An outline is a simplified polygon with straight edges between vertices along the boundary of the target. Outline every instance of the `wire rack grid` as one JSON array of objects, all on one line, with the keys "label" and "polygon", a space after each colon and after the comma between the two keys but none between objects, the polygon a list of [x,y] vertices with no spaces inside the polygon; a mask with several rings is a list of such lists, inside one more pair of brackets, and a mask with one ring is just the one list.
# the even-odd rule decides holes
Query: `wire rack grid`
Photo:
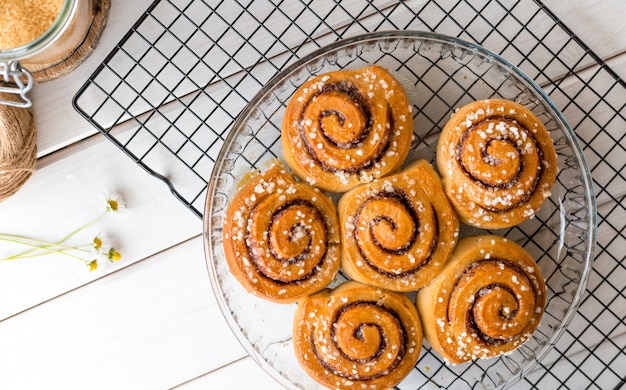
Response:
[{"label": "wire rack grid", "polygon": [[[561,110],[578,137],[592,173],[598,208],[598,238],[594,268],[578,313],[554,349],[523,382],[529,388],[617,388],[624,384],[623,369],[626,365],[626,288],[622,282],[626,277],[626,269],[616,248],[626,246],[625,207],[626,169],[622,161],[626,151],[626,83],[546,7],[539,0],[424,1],[365,0],[345,2],[322,0],[295,1],[203,0],[157,0],[148,9],[76,94],[74,104],[77,111],[146,171],[164,181],[175,196],[202,218],[207,185],[218,153],[231,126],[244,107],[265,84],[282,69],[313,50],[340,39],[367,32],[385,30],[418,30],[439,32],[479,44],[509,60],[539,84]],[[436,128],[443,118],[426,118]]]}]

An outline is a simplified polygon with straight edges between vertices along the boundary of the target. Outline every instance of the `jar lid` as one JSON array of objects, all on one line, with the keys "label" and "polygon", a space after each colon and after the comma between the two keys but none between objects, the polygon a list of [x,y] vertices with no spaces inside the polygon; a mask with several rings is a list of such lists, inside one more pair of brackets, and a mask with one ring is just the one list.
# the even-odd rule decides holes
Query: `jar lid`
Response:
[{"label": "jar lid", "polygon": [[[37,158],[36,131],[33,116],[30,109],[0,104],[0,202],[16,193],[34,173]],[[15,94],[0,92],[0,100],[15,101],[17,98]]]}]

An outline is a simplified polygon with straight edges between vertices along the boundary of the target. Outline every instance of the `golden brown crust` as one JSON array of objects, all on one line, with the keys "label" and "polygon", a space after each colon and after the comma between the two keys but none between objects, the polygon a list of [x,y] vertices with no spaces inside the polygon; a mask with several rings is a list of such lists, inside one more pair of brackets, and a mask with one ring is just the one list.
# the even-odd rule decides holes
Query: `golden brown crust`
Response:
[{"label": "golden brown crust", "polygon": [[358,187],[344,194],[338,204],[342,242],[342,270],[354,280],[395,291],[415,291],[429,281],[440,271],[457,241],[459,222],[443,191],[438,175],[427,161],[418,160],[401,172]]},{"label": "golden brown crust", "polygon": [[296,357],[306,372],[315,380],[331,388],[360,389],[387,389],[397,385],[414,368],[420,353],[422,342],[422,331],[419,317],[414,305],[405,294],[383,290],[356,282],[352,281],[344,283],[333,290],[326,289],[299,302],[294,319],[294,345]]},{"label": "golden brown crust", "polygon": [[330,192],[344,192],[363,182],[369,182],[398,168],[407,157],[411,142],[413,128],[410,102],[401,84],[382,67],[375,65],[356,70],[334,71],[317,76],[303,84],[294,94],[287,105],[282,124],[282,147],[285,160],[295,174],[313,185]]},{"label": "golden brown crust", "polygon": [[510,351],[520,346],[529,339],[539,324],[546,302],[546,286],[540,270],[532,257],[518,244],[498,236],[484,235],[461,239],[446,265],[439,275],[417,293],[416,301],[424,329],[424,334],[430,345],[448,361],[457,364],[480,358],[496,356]]},{"label": "golden brown crust", "polygon": [[283,166],[276,164],[252,178],[236,193],[228,206],[224,220],[223,233],[225,257],[232,273],[246,289],[262,298],[281,303],[288,303],[325,288],[337,274],[340,264],[340,252],[338,220],[335,205],[327,195],[304,183],[296,182]]},{"label": "golden brown crust", "polygon": [[437,163],[445,190],[462,222],[481,228],[503,228],[516,225],[533,216],[551,192],[557,174],[557,158],[551,138],[542,122],[527,108],[510,100],[492,99],[473,102],[459,109],[451,118],[442,131],[437,146]]}]

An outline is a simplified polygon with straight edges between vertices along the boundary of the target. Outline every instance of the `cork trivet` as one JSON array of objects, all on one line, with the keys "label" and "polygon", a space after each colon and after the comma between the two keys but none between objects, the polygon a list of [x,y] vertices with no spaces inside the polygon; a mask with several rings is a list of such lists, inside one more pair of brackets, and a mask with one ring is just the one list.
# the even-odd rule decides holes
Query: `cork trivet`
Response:
[{"label": "cork trivet", "polygon": [[65,58],[59,62],[43,69],[32,72],[35,82],[41,82],[49,81],[63,76],[77,68],[82,62],[92,54],[96,47],[107,21],[110,7],[110,0],[94,0],[93,4],[94,10],[94,16],[85,39]]},{"label": "cork trivet", "polygon": [[[36,134],[33,116],[29,109],[21,108],[0,104],[0,202],[15,194],[31,176],[35,170],[37,149],[36,140]],[[0,93],[0,101],[5,100],[18,101],[14,94]]]}]

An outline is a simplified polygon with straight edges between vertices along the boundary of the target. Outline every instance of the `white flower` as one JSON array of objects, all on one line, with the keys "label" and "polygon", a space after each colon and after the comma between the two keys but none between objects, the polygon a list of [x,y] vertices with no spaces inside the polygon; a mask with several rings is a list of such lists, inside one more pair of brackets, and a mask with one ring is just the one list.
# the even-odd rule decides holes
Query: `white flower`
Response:
[{"label": "white flower", "polygon": [[110,244],[103,234],[94,235],[92,239],[83,244],[77,245],[70,244],[70,239],[74,238],[89,227],[100,221],[105,215],[110,213],[119,214],[123,213],[126,207],[121,197],[116,194],[108,194],[104,196],[106,207],[105,211],[95,218],[74,230],[57,241],[50,241],[12,234],[0,233],[0,242],[7,242],[25,248],[10,256],[0,257],[0,262],[22,259],[27,259],[53,253],[63,255],[81,261],[87,266],[90,271],[94,271],[103,265],[119,261],[123,256]]},{"label": "white flower", "polygon": [[122,198],[118,194],[113,193],[109,194],[105,194],[104,197],[106,207],[106,211],[111,213],[118,214],[122,214],[126,211],[126,206]]},{"label": "white flower", "polygon": [[102,252],[103,248],[104,248],[107,241],[106,237],[103,234],[99,233],[94,236],[94,237],[91,242],[92,250],[93,253],[96,254]]}]

